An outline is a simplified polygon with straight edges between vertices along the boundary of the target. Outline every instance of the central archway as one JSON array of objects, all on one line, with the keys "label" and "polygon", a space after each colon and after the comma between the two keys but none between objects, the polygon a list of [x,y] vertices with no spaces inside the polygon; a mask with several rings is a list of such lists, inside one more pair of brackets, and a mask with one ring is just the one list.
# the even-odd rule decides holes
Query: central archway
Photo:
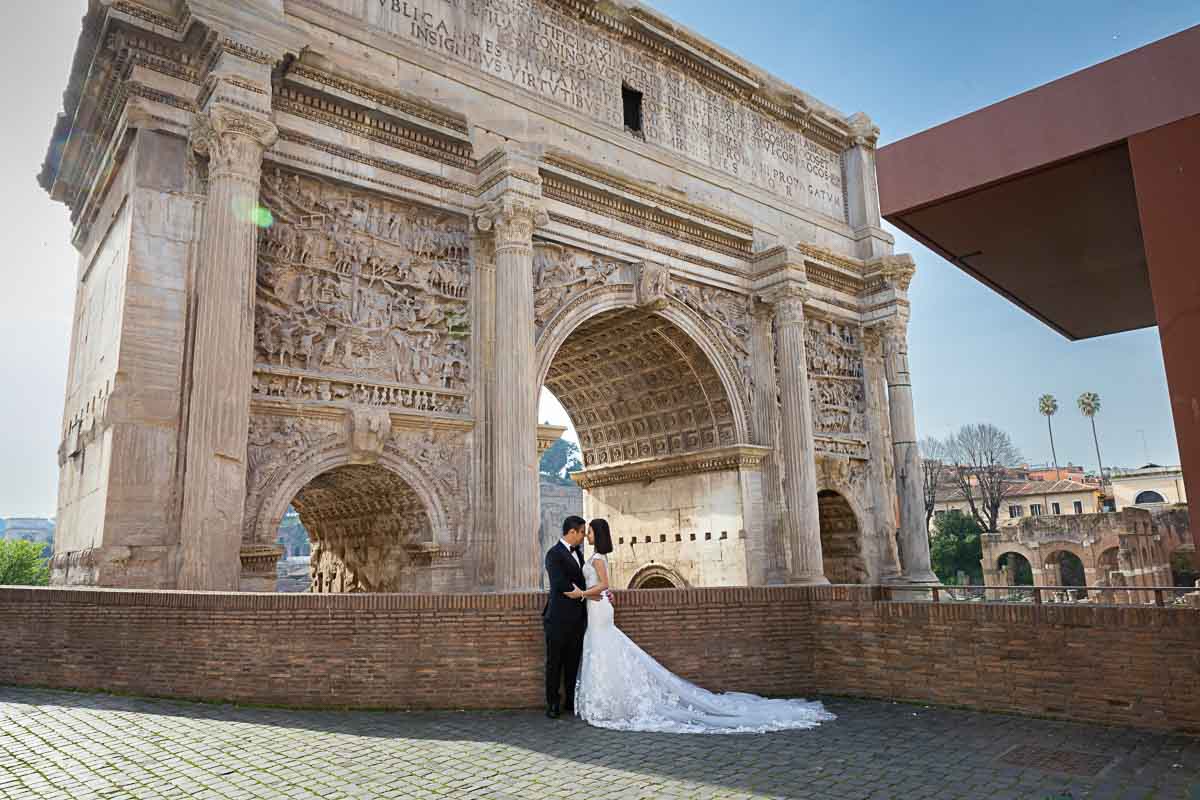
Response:
[{"label": "central archway", "polygon": [[600,313],[577,327],[559,348],[548,369],[544,382],[566,409],[575,426],[586,468],[680,454],[736,443],[737,427],[731,404],[720,376],[700,347],[677,326],[656,314],[628,308]]},{"label": "central archway", "polygon": [[740,376],[730,371],[726,348],[686,307],[672,300],[652,309],[635,307],[630,286],[605,286],[588,293],[583,304],[569,303],[549,320],[538,341],[538,375],[570,418],[578,437],[584,468],[575,478],[584,490],[584,516],[608,518],[613,530],[612,585],[625,588],[646,563],[661,564],[671,585],[743,585],[747,583],[745,514],[751,471],[759,481],[759,461],[739,460],[737,450],[747,442]]}]

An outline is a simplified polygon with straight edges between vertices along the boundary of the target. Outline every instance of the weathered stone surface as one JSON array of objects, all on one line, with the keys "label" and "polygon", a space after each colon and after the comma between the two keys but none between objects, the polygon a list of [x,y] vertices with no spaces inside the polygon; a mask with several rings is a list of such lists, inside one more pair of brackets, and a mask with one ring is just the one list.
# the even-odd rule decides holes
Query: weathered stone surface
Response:
[{"label": "weathered stone surface", "polygon": [[42,184],[71,210],[81,267],[62,443],[56,583],[250,590],[268,585],[277,524],[293,501],[313,534],[312,585],[321,591],[520,590],[540,585],[536,398],[543,383],[562,399],[580,434],[588,509],[611,517],[616,537],[660,548],[625,552],[614,567],[626,582],[733,583],[897,578],[897,512],[908,579],[924,577],[923,540],[912,530],[912,413],[900,348],[867,354],[867,332],[907,316],[911,261],[896,256],[880,224],[874,182],[875,127],[865,115],[845,116],[638,4],[544,0],[195,2],[187,15],[170,5],[126,0],[91,10]]}]

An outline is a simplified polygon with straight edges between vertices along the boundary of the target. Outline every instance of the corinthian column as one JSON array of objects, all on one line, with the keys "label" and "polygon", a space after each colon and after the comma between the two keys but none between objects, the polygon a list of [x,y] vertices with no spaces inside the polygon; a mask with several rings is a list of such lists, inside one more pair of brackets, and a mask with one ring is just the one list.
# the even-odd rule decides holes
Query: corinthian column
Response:
[{"label": "corinthian column", "polygon": [[772,296],[776,309],[776,355],[782,404],[781,445],[784,468],[785,525],[791,552],[791,583],[825,584],[829,581],[824,577],[814,453],[814,432],[807,369],[804,302],[806,294],[800,286],[788,286]]},{"label": "corinthian column", "polygon": [[192,333],[180,539],[179,588],[206,590],[238,590],[241,569],[239,556],[245,492],[247,438],[254,351],[254,314],[259,184],[263,152],[275,142],[277,130],[269,120],[235,109],[217,105],[201,121],[194,140],[197,151],[209,158],[208,191],[192,296]]},{"label": "corinthian column", "polygon": [[900,512],[900,544],[903,579],[913,583],[938,583],[937,578],[931,568],[928,531],[925,525],[923,483],[923,468],[917,441],[913,400],[907,353],[907,321],[898,315],[885,323],[883,328],[885,367],[893,444],[896,486]]},{"label": "corinthian column", "polygon": [[491,521],[495,532],[495,589],[502,592],[538,588],[541,569],[538,538],[539,511],[537,457],[537,397],[534,355],[533,231],[548,221],[548,215],[537,201],[510,192],[489,203],[479,214],[477,223],[480,230],[494,232],[495,292],[495,336],[493,414],[491,423],[495,519]]},{"label": "corinthian column", "polygon": [[[775,584],[786,583],[788,579],[783,510],[781,463],[779,447],[779,397],[775,361],[774,325],[775,309],[768,303],[757,302],[753,305],[751,335],[752,405],[752,427],[755,443],[771,449],[762,462],[763,504],[763,542],[757,543],[762,553],[748,554],[748,580],[751,585],[762,583]],[[752,550],[748,541],[747,550]]]}]

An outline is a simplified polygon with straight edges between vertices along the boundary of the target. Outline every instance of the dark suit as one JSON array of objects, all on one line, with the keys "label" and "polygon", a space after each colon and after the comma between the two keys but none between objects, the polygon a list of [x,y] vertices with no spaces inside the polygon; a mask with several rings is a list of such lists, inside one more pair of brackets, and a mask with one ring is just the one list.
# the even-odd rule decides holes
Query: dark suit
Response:
[{"label": "dark suit", "polygon": [[545,566],[549,579],[549,596],[543,612],[543,623],[546,641],[546,705],[555,707],[559,706],[559,686],[561,682],[565,691],[564,709],[571,710],[574,705],[574,695],[587,620],[585,600],[575,600],[565,596],[573,587],[586,588],[580,560],[560,540],[545,555]]}]

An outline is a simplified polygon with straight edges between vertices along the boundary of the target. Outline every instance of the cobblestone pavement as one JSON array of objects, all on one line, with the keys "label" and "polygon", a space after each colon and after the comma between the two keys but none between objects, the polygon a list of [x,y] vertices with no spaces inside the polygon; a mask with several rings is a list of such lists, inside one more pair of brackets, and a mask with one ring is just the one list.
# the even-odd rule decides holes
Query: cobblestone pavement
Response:
[{"label": "cobblestone pavement", "polygon": [[592,728],[576,720],[551,721],[535,713],[463,713],[303,712],[174,702],[0,687],[0,800],[35,798],[208,798],[225,800],[259,798],[346,800],[353,798],[760,798],[1071,798],[1154,798],[1158,800],[1200,800],[1200,739],[882,702],[834,699],[825,702],[840,718],[815,730],[756,736],[694,736],[619,733]]}]

